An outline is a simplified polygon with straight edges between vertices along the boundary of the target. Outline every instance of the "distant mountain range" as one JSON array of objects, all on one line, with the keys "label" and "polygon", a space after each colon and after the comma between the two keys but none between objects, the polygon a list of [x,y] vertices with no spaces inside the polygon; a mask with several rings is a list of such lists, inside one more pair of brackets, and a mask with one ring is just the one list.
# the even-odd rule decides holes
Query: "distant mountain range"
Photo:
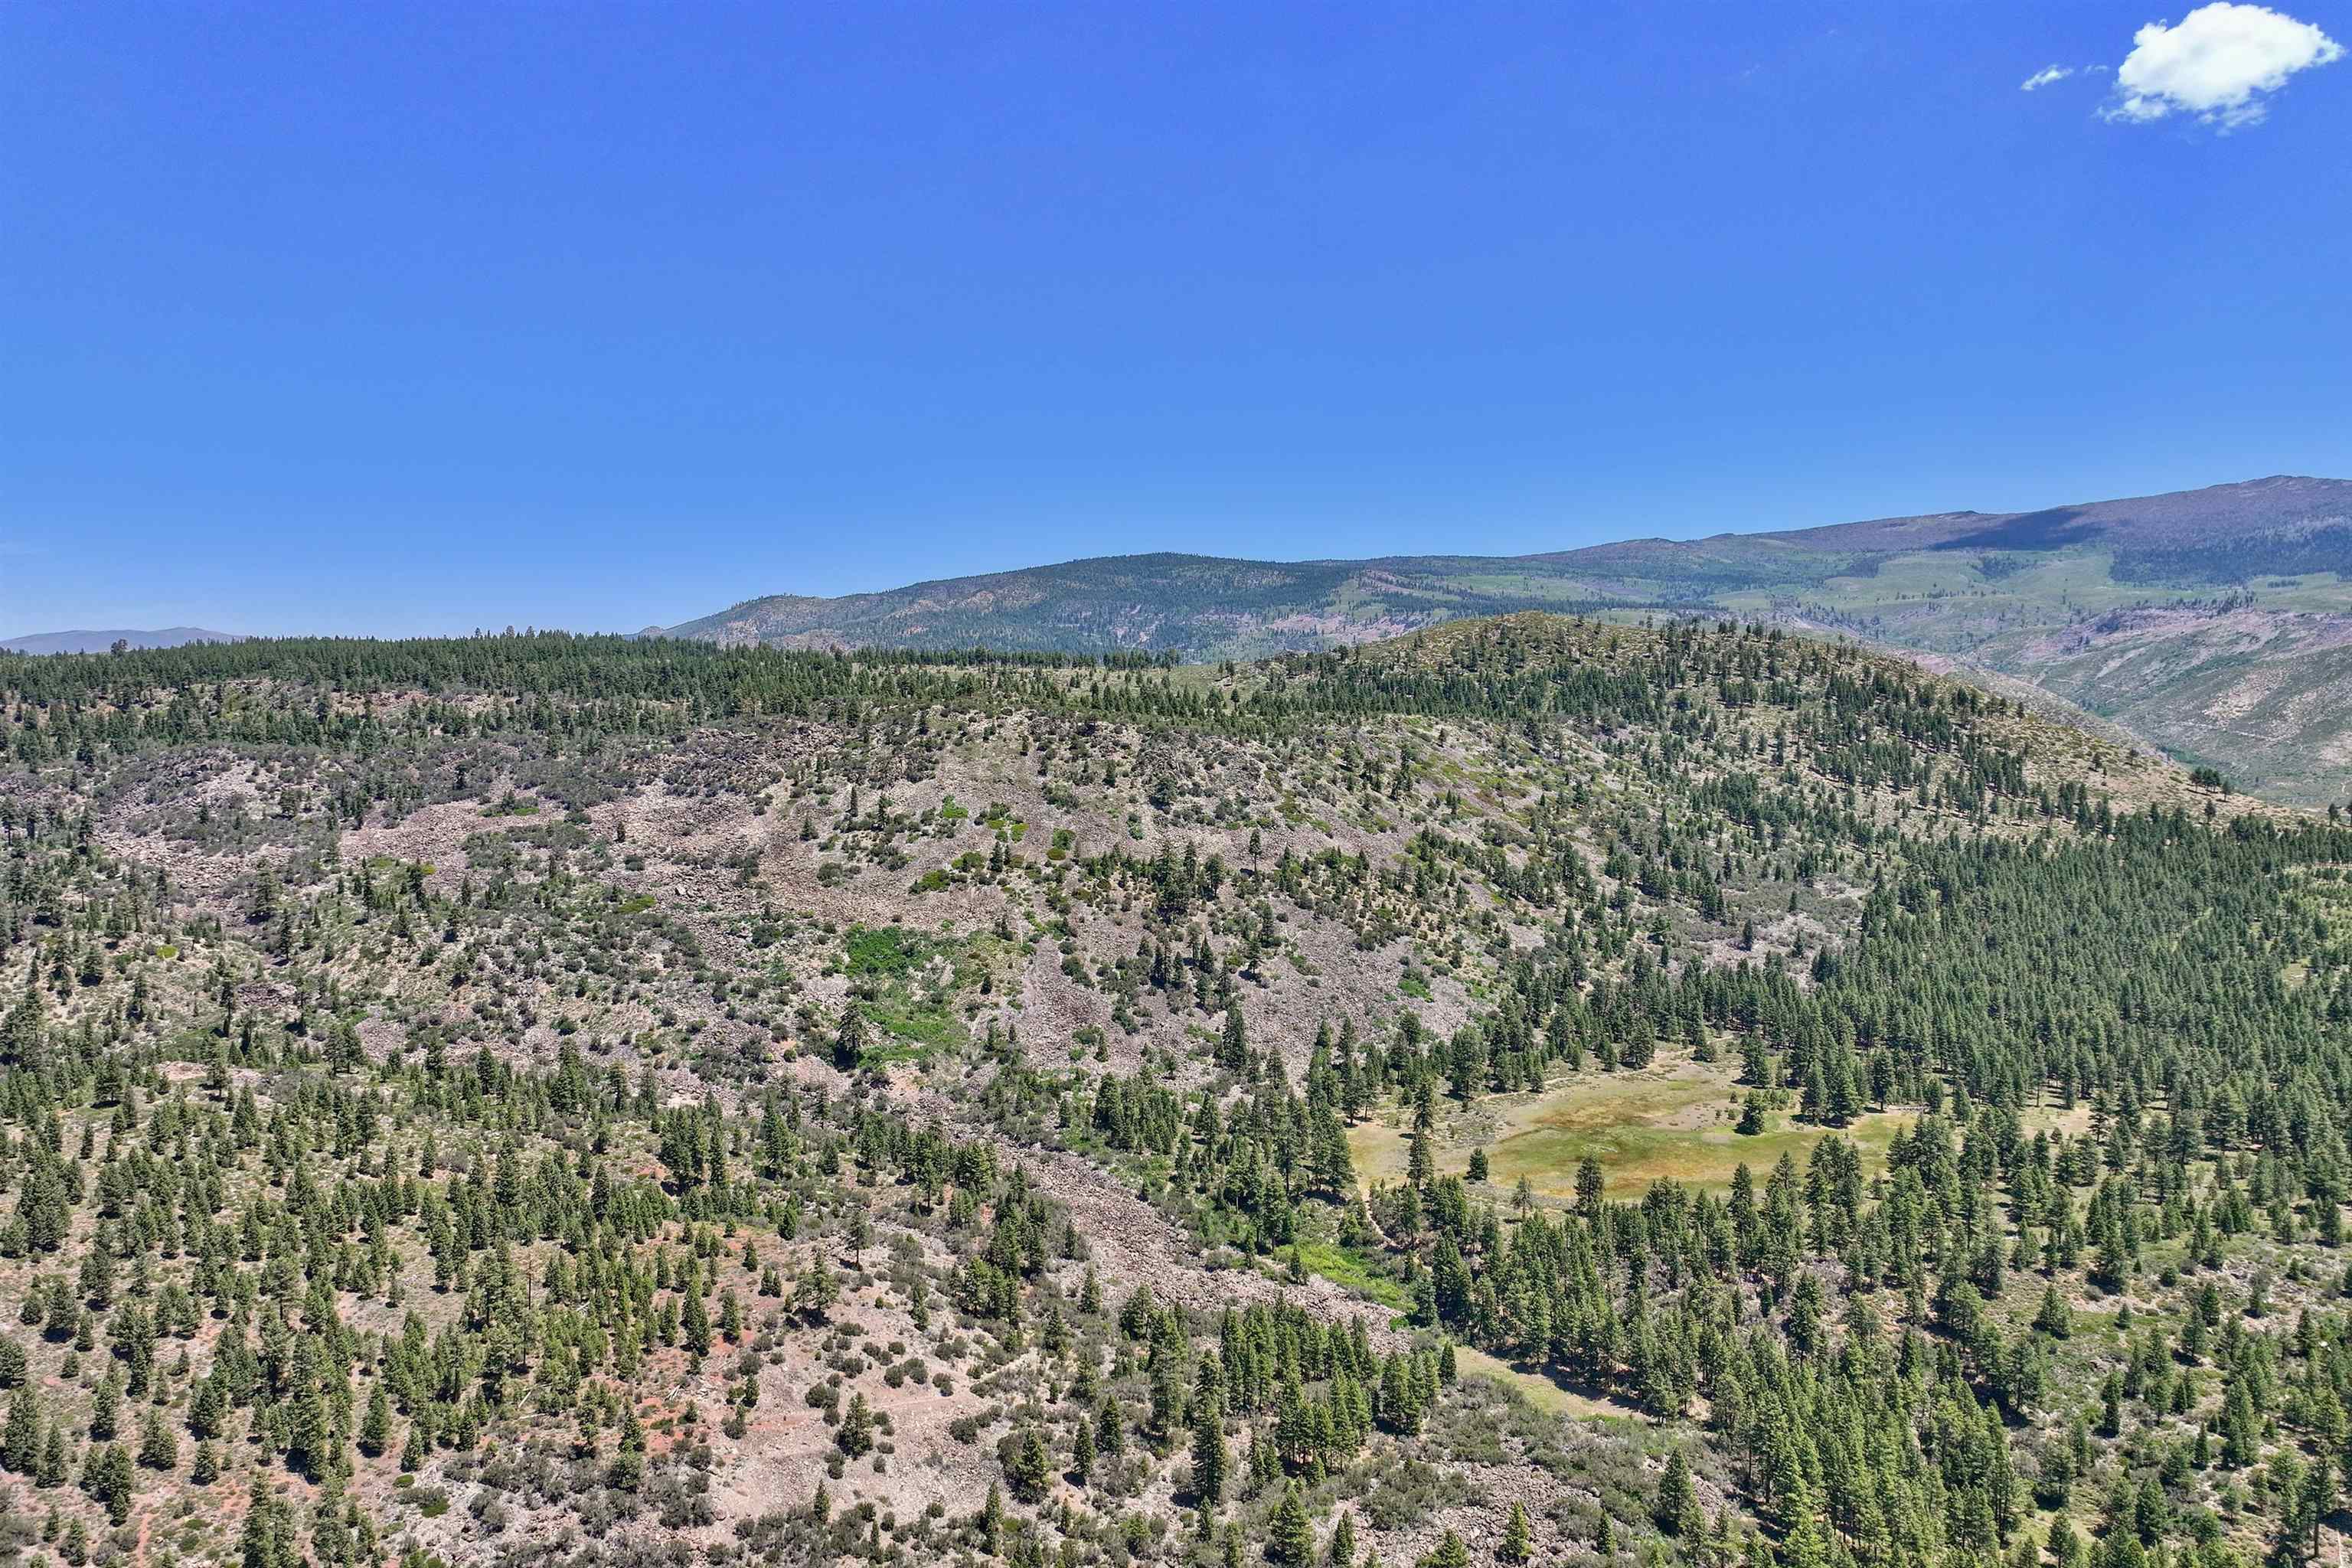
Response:
[{"label": "distant mountain range", "polygon": [[246,640],[242,636],[194,627],[183,626],[150,630],[130,629],[77,629],[0,638],[0,651],[27,654],[100,653],[109,651],[118,641],[136,649],[165,648],[196,643],[232,643]]},{"label": "distant mountain range", "polygon": [[770,595],[650,634],[768,646],[1049,648],[1077,652],[1173,650],[1189,658],[1238,658],[1382,638],[1449,619],[1531,608],[1619,616],[1660,614],[1729,616],[1873,640],[1948,668],[2026,682],[2189,763],[2216,766],[2243,786],[2284,800],[2341,800],[2352,774],[2352,481],[2281,476],[2200,489],[2012,513],[1948,512],[1688,541],[1644,539],[1519,557],[1410,556],[1358,561],[1257,562],[1171,553],[1097,558],[838,597]]}]

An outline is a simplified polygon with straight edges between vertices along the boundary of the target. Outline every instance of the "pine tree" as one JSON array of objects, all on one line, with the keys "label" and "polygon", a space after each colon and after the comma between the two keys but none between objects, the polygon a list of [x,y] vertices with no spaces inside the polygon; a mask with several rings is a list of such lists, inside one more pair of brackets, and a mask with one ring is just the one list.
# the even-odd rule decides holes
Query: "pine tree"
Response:
[{"label": "pine tree", "polygon": [[201,1439],[208,1439],[221,1435],[228,1406],[227,1393],[222,1381],[218,1375],[208,1375],[197,1383],[191,1396],[187,1421],[191,1433]]},{"label": "pine tree", "polygon": [[854,1458],[862,1457],[871,1451],[874,1445],[873,1430],[874,1423],[871,1408],[863,1393],[856,1391],[845,1411],[835,1433],[835,1444],[842,1453]]},{"label": "pine tree", "polygon": [[373,1389],[357,1436],[357,1443],[362,1452],[371,1458],[379,1457],[386,1451],[390,1444],[392,1419],[391,1403],[384,1386],[379,1381]]},{"label": "pine tree", "polygon": [[292,1524],[286,1504],[268,1489],[262,1479],[256,1477],[249,1494],[247,1511],[241,1536],[242,1568],[298,1568],[299,1559],[294,1543]]},{"label": "pine tree", "polygon": [[1308,1568],[1314,1558],[1314,1534],[1297,1479],[1286,1483],[1284,1495],[1270,1521],[1265,1552],[1266,1560],[1279,1568]]},{"label": "pine tree", "polygon": [[1032,1425],[1011,1439],[1009,1451],[1003,1463],[1006,1480],[1016,1499],[1034,1505],[1044,1499],[1051,1484],[1051,1459],[1040,1431]]},{"label": "pine tree", "polygon": [[134,1467],[129,1451],[117,1443],[109,1443],[93,1450],[86,1463],[83,1482],[84,1489],[107,1510],[110,1521],[119,1526],[128,1519],[135,1483]]},{"label": "pine tree", "polygon": [[152,1469],[168,1471],[176,1468],[178,1458],[178,1439],[159,1414],[151,1411],[142,1424],[142,1441],[138,1456],[138,1464]]},{"label": "pine tree", "polygon": [[1249,1065],[1249,1051],[1245,1027],[1239,1002],[1235,1000],[1227,1007],[1220,1043],[1215,1058],[1218,1066],[1229,1071],[1241,1071]]},{"label": "pine tree", "polygon": [[823,1321],[839,1295],[838,1281],[824,1258],[813,1255],[805,1269],[798,1276],[791,1300],[792,1310],[809,1321]]},{"label": "pine tree", "polygon": [[1326,1568],[1354,1568],[1356,1540],[1351,1510],[1344,1510],[1340,1514],[1327,1548]]},{"label": "pine tree", "polygon": [[1531,1529],[1524,1503],[1515,1499],[1502,1540],[1496,1550],[1497,1558],[1506,1563],[1521,1563],[1528,1562],[1532,1554]]},{"label": "pine tree", "polygon": [[712,1326],[698,1282],[690,1279],[684,1292],[681,1314],[681,1336],[684,1346],[696,1361],[709,1354],[714,1343]]},{"label": "pine tree", "polygon": [[29,1385],[19,1389],[12,1398],[5,1427],[0,1429],[0,1465],[14,1473],[26,1473],[37,1463],[42,1429],[38,1392]]},{"label": "pine tree", "polygon": [[2301,1563],[2317,1556],[2320,1547],[2320,1530],[2336,1498],[2334,1463],[2324,1458],[2298,1474],[2291,1454],[2273,1462],[2273,1478],[2282,1501],[2277,1547],[2278,1556],[2286,1563]]},{"label": "pine tree", "polygon": [[1449,1529],[1444,1531],[1439,1545],[1421,1560],[1420,1568],[1468,1568],[1468,1554],[1466,1547],[1457,1533]]},{"label": "pine tree", "polygon": [[861,1010],[855,1001],[845,1005],[832,1045],[833,1063],[837,1069],[845,1073],[855,1071],[862,1060],[865,1049],[865,1027]]},{"label": "pine tree", "polygon": [[992,1480],[976,1522],[982,1551],[992,1557],[999,1552],[1006,1516],[1001,1486]]},{"label": "pine tree", "polygon": [[53,1488],[63,1484],[68,1476],[70,1461],[67,1435],[60,1421],[51,1420],[42,1445],[37,1473],[37,1484],[45,1488]]},{"label": "pine tree", "polygon": [[1193,1491],[1203,1510],[1213,1510],[1223,1499],[1230,1467],[1229,1453],[1223,1427],[1222,1400],[1213,1393],[1195,1402],[1191,1451]]},{"label": "pine tree", "polygon": [[1696,1514],[1696,1497],[1684,1452],[1679,1447],[1670,1456],[1666,1468],[1658,1487],[1654,1510],[1654,1517],[1661,1530],[1670,1534],[1685,1534],[1686,1522]]}]

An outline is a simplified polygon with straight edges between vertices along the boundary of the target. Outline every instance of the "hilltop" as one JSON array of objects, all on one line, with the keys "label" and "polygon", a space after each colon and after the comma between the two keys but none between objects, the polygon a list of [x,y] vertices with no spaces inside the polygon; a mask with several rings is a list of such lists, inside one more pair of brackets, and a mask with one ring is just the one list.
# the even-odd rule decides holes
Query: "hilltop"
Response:
[{"label": "hilltop", "polygon": [[2213,766],[2258,794],[2310,803],[2343,797],[2352,742],[2352,482],[2284,476],[2185,492],[2011,513],[1950,512],[1691,541],[1638,540],[1524,557],[1408,556],[1365,561],[1250,562],[1169,553],[1099,558],[835,598],[788,595],[752,599],[659,635],[784,647],[1024,647],[1229,658],[1379,640],[1440,622],[1531,608],[1591,615],[1727,615],[1851,637],[2029,681],[2189,763]]}]

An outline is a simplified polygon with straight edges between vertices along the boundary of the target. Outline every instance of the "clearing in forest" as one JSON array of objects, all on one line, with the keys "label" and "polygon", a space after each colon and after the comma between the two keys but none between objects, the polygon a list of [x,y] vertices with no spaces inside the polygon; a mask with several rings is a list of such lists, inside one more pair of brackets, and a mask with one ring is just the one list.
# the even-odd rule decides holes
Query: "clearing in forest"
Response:
[{"label": "clearing in forest", "polygon": [[[1604,1072],[1591,1068],[1558,1078],[1541,1092],[1485,1096],[1465,1107],[1441,1100],[1434,1153],[1439,1173],[1463,1174],[1475,1150],[1486,1151],[1490,1184],[1509,1191],[1523,1175],[1538,1196],[1572,1201],[1579,1165],[1588,1154],[1600,1162],[1612,1199],[1631,1199],[1662,1179],[1719,1192],[1728,1189],[1737,1167],[1744,1162],[1759,1184],[1784,1152],[1803,1163],[1814,1144],[1834,1131],[1853,1142],[1863,1155],[1865,1176],[1879,1173],[1894,1133],[1916,1119],[1916,1111],[1904,1109],[1867,1113],[1843,1129],[1830,1130],[1798,1122],[1788,1109],[1766,1112],[1764,1131],[1748,1136],[1736,1131],[1745,1091],[1737,1081],[1737,1059],[1698,1062],[1685,1056],[1664,1056],[1640,1070]],[[1379,1119],[1350,1130],[1349,1141],[1358,1173],[1368,1184],[1402,1179],[1407,1169],[1410,1112],[1391,1107]]]}]

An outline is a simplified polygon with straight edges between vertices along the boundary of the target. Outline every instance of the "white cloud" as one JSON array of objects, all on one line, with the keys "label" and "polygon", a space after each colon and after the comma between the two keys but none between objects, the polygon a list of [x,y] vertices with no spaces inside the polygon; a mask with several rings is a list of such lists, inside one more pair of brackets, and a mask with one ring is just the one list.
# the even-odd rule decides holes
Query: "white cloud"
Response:
[{"label": "white cloud", "polygon": [[2021,85],[2021,90],[2031,92],[2065,79],[2076,73],[2074,68],[2053,64],[2032,75]]},{"label": "white cloud", "polygon": [[2133,49],[2116,71],[2117,100],[2105,112],[2109,119],[2146,122],[2183,111],[2226,129],[2256,123],[2267,113],[2263,95],[2277,91],[2294,73],[2340,59],[2344,48],[2317,27],[2263,5],[2218,0],[2188,13],[2176,26],[2155,21],[2137,30]]}]

